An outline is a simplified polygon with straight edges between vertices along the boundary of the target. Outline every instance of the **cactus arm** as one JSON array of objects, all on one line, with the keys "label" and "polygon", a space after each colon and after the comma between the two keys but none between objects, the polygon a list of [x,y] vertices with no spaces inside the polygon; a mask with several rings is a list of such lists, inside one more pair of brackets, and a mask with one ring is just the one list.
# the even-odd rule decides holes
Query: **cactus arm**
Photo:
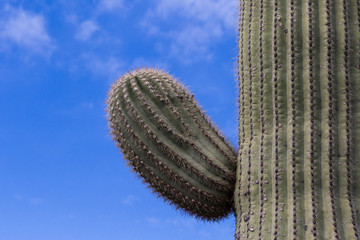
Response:
[{"label": "cactus arm", "polygon": [[115,140],[122,151],[129,164],[158,196],[191,214],[203,219],[212,220],[218,219],[227,215],[232,211],[232,200],[235,178],[235,152],[222,138],[218,130],[212,127],[210,120],[206,119],[198,106],[194,109],[197,104],[192,100],[190,105],[191,94],[184,87],[170,76],[162,72],[152,69],[144,69],[131,72],[121,77],[113,86],[108,99],[108,113],[111,131]]},{"label": "cactus arm", "polygon": [[[159,130],[157,126],[162,123],[169,127],[171,136],[176,138],[175,143],[182,143],[190,145],[192,143],[180,135],[182,134],[175,129],[183,127],[189,132],[185,125],[181,126],[175,122],[179,116],[181,122],[182,120],[173,106],[170,108],[171,104],[161,104],[159,108],[148,99],[146,95],[142,96],[139,85],[135,84],[135,81],[131,81],[131,88],[128,88],[129,94],[129,100],[132,104],[125,107],[125,111],[133,113],[133,119],[142,119],[138,122],[139,126],[144,121],[143,128],[150,136],[155,137],[160,148],[167,149],[166,153],[168,158],[172,158],[172,155],[177,156],[177,160],[182,165],[186,165],[192,172],[196,171],[198,175],[202,176],[204,174],[211,174],[215,178],[220,178],[217,176],[228,176],[230,173],[228,169],[222,168],[218,164],[213,162],[204,154],[203,156],[206,161],[212,168],[206,169],[205,166],[205,162],[201,162],[191,161],[191,158],[196,158],[196,155],[192,152],[187,152],[177,144],[172,143],[169,138]],[[165,120],[157,122],[158,125],[154,124],[147,116],[152,114],[159,117],[157,119],[164,119],[167,117],[173,120]],[[149,105],[151,110],[151,111],[145,113],[144,109],[148,109]],[[169,166],[174,165],[172,161],[168,161]],[[202,153],[197,150],[198,155]],[[157,112],[156,109],[162,109]]]},{"label": "cactus arm", "polygon": [[[175,109],[175,111],[182,124],[188,127],[190,132],[195,136],[194,142],[193,143],[199,147],[201,152],[206,152],[210,155],[213,155],[215,161],[219,161],[218,164],[224,167],[232,169],[236,167],[235,151],[230,144],[206,115],[199,107],[194,98],[185,88],[176,87],[175,82],[173,81],[168,81],[164,77],[163,81],[158,82],[161,86],[161,92],[163,96],[167,96],[167,89],[172,88],[177,94],[183,96],[180,98],[174,97],[170,99],[173,101],[174,107],[170,104],[168,107],[172,108],[176,107],[182,113],[186,113],[181,116]],[[182,95],[181,91],[188,93]],[[212,144],[209,145],[209,140]]]}]

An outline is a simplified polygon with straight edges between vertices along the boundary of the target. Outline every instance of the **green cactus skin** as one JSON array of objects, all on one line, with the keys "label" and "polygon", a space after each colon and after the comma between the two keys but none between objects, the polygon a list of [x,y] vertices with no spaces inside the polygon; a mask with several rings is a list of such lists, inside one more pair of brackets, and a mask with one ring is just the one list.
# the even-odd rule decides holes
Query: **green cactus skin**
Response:
[{"label": "green cactus skin", "polygon": [[187,212],[200,218],[208,220],[214,220],[224,217],[232,211],[233,201],[233,191],[235,186],[236,152],[206,116],[197,104],[192,95],[179,83],[166,73],[153,69],[144,69],[131,72],[123,76],[113,85],[108,98],[108,116],[112,135],[122,150],[129,164],[159,196],[164,198]]},{"label": "green cactus skin", "polygon": [[186,211],[205,219],[215,220],[231,212],[230,204],[234,204],[236,223],[235,239],[256,239],[267,240],[292,239],[349,240],[360,239],[360,0],[296,0],[239,0],[240,7],[238,79],[239,91],[239,150],[236,162],[231,148],[203,114],[188,91],[166,74],[155,70],[140,70],[125,75],[113,86],[108,102],[109,119],[113,135],[132,166],[159,194]]},{"label": "green cactus skin", "polygon": [[239,36],[239,144],[237,179],[234,198],[237,225],[235,239],[334,239],[347,240],[360,239],[360,220],[359,216],[360,198],[360,57],[359,49],[360,37],[360,1],[356,0],[323,1],[313,0],[298,1],[292,0],[250,0],[241,2],[241,16]]}]

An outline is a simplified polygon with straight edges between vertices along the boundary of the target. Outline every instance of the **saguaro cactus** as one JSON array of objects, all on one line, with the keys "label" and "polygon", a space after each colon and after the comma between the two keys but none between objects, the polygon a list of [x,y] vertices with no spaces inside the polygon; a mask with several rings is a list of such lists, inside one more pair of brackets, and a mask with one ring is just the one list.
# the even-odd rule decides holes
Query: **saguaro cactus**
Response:
[{"label": "saguaro cactus", "polygon": [[191,94],[166,74],[148,69],[133,72],[121,78],[114,86],[108,101],[109,119],[113,134],[133,168],[159,193],[181,208],[202,218],[214,220],[224,216],[233,209],[236,217],[235,239],[332,239],[347,240],[360,239],[360,7],[360,0],[319,1],[315,0],[249,0],[240,2],[238,82],[239,86],[239,150],[236,162],[230,146],[197,106]]}]

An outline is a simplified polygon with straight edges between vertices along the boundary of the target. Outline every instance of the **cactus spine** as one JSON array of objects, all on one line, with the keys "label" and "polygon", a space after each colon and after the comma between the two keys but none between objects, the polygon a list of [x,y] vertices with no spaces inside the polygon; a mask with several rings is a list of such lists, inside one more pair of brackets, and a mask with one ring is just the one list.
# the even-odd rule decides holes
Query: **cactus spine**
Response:
[{"label": "cactus spine", "polygon": [[360,11],[360,1],[353,0],[333,1],[327,0],[323,1],[311,0],[302,1],[288,0],[250,0],[241,2],[241,15],[239,39],[239,85],[240,95],[239,136],[240,140],[235,198],[235,210],[237,222],[236,239],[359,239],[360,147],[360,101],[359,97],[360,83],[359,23]]},{"label": "cactus spine", "polygon": [[121,77],[113,86],[108,99],[108,113],[111,131],[114,138],[135,171],[162,197],[191,214],[207,220],[215,220],[229,214],[232,210],[232,200],[235,181],[236,153],[221,134],[204,114],[194,100],[192,95],[179,83],[166,73],[153,69],[145,69],[131,72]]},{"label": "cactus spine", "polygon": [[109,95],[108,106],[110,125],[115,139],[133,167],[155,191],[182,209],[201,218],[212,220],[225,216],[234,209],[236,218],[235,239],[298,239],[347,240],[360,239],[360,33],[360,0],[323,1],[311,0],[240,0],[239,53],[238,67],[239,101],[239,150],[237,160],[231,147],[201,111],[190,93],[165,73],[149,69],[131,72],[116,82]]}]

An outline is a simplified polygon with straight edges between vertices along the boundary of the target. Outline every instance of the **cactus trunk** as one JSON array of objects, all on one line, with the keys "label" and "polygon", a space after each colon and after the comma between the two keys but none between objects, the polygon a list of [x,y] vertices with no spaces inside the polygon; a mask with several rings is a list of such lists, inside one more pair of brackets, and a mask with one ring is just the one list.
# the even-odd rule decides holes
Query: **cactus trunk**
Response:
[{"label": "cactus trunk", "polygon": [[302,1],[288,0],[248,0],[241,2],[239,41],[239,150],[235,191],[236,239],[360,239],[360,220],[359,216],[360,200],[360,54],[360,0],[329,1],[307,0]]}]

